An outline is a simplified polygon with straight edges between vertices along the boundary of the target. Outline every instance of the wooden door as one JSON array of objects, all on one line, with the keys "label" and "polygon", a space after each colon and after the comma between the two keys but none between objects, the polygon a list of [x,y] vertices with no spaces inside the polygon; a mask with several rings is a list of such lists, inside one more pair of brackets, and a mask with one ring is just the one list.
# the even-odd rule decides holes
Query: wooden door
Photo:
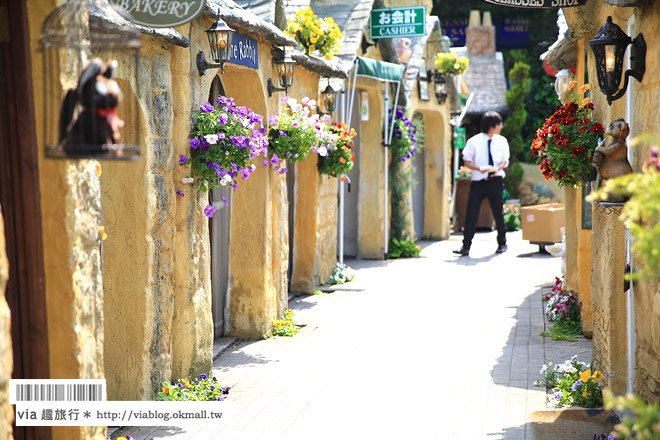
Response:
[{"label": "wooden door", "polygon": [[[26,5],[26,0],[0,0],[0,22],[8,24],[0,26],[0,203],[5,229],[6,250],[9,261],[9,278],[5,294],[11,311],[12,348],[14,357],[13,378],[37,379],[49,377],[49,357],[43,259],[43,253],[36,135],[28,28]],[[19,439],[51,439],[50,427],[14,427],[14,438]]]}]

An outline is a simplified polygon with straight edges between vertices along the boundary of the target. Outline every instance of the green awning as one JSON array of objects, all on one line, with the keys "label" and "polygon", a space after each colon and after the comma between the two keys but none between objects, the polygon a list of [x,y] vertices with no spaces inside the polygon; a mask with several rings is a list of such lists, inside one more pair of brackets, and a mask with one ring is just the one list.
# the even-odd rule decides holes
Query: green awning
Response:
[{"label": "green awning", "polygon": [[367,58],[358,57],[358,66],[357,75],[373,78],[380,81],[389,82],[398,82],[402,80],[404,70],[404,66],[382,61],[375,60]]}]

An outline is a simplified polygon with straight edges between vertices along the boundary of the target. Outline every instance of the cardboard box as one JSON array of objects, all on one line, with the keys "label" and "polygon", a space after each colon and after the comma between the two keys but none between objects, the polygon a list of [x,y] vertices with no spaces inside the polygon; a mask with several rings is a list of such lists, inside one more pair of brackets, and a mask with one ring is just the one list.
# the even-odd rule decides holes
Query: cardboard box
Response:
[{"label": "cardboard box", "polygon": [[521,207],[521,218],[522,238],[533,243],[557,243],[562,241],[561,228],[565,226],[565,209],[563,204],[559,203],[549,203],[549,204]]}]

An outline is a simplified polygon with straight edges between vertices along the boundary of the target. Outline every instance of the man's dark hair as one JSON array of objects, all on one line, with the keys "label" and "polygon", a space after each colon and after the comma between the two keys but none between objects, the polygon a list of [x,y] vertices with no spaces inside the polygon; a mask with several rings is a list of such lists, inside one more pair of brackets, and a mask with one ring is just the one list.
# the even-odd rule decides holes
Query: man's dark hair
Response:
[{"label": "man's dark hair", "polygon": [[502,123],[502,118],[498,112],[492,111],[488,111],[482,116],[481,123],[481,129],[482,133],[487,133],[492,128]]}]

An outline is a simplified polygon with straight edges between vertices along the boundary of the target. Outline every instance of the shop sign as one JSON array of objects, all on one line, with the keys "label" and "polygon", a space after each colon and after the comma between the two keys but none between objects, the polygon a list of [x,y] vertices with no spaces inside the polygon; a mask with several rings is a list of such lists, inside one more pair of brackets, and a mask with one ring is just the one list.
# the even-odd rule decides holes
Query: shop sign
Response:
[{"label": "shop sign", "polygon": [[253,38],[234,32],[230,49],[228,62],[256,69],[258,69],[258,42]]},{"label": "shop sign", "polygon": [[166,28],[179,26],[191,21],[200,14],[205,4],[205,0],[109,0],[110,4],[123,16],[134,23],[139,25],[156,28]]},{"label": "shop sign", "polygon": [[376,9],[371,11],[370,27],[370,39],[394,38],[422,36],[426,34],[426,6],[416,6],[412,7],[381,9]]},{"label": "shop sign", "polygon": [[496,4],[506,6],[539,9],[537,8],[555,9],[580,6],[585,5],[587,0],[485,0],[485,1]]},{"label": "shop sign", "polygon": [[466,135],[466,128],[464,127],[455,127],[454,132],[454,144],[455,148],[459,149],[463,149],[465,147]]}]

